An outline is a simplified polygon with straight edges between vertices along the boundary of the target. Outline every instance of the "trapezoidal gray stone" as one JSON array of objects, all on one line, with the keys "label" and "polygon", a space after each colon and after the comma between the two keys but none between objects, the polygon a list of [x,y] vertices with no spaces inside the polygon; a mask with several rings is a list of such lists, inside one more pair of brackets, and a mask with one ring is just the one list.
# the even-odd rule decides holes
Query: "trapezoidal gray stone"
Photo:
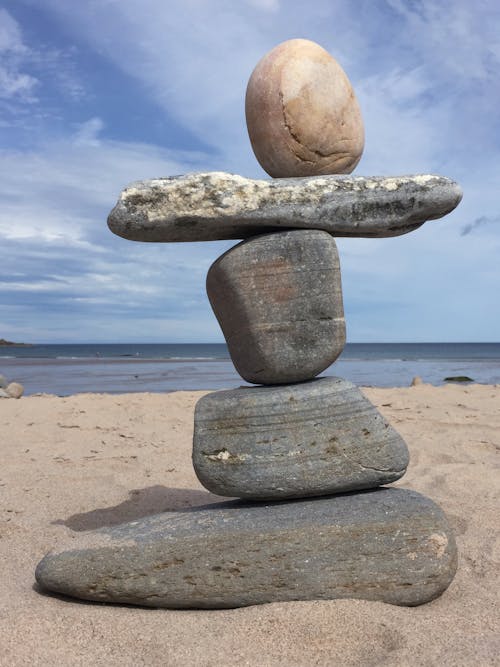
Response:
[{"label": "trapezoidal gray stone", "polygon": [[456,568],[457,556],[453,535],[440,508],[430,500],[415,492],[401,489],[380,489],[373,491],[309,500],[247,505],[232,501],[221,505],[162,514],[80,536],[72,540],[70,550],[47,555],[36,568],[36,579],[43,589],[88,600],[173,608],[229,608],[278,601],[347,598],[360,598],[410,606],[422,604],[439,596],[452,581]]},{"label": "trapezoidal gray stone", "polygon": [[339,260],[335,241],[328,233],[318,230],[294,230],[258,236],[236,245],[214,262],[207,275],[207,294],[225,337],[231,358],[239,374],[248,382],[259,384],[276,384],[304,381],[312,378],[332,364],[342,351],[345,344],[345,329]]},{"label": "trapezoidal gray stone", "polygon": [[403,476],[410,461],[406,443],[355,385],[343,379],[327,377],[297,384],[268,387],[247,387],[211,393],[201,398],[195,407],[193,450],[193,465],[200,482],[209,490],[218,495],[255,499],[297,498],[370,488],[395,481]]},{"label": "trapezoidal gray stone", "polygon": [[436,175],[421,175],[390,177],[360,177],[335,175],[257,180],[223,172],[206,172],[135,182],[125,188],[108,218],[108,226],[113,233],[129,240],[155,242],[203,241],[226,239],[238,239],[287,228],[322,229],[338,237],[388,237],[401,235],[416,229],[426,221],[440,218],[453,210],[463,197],[460,186],[451,179]]}]

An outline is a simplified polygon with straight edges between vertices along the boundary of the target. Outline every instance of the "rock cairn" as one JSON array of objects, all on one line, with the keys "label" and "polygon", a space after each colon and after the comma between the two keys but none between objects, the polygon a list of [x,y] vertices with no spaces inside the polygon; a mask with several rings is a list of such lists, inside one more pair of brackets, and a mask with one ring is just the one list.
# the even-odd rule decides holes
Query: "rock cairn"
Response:
[{"label": "rock cairn", "polygon": [[385,237],[406,233],[451,211],[461,201],[460,187],[450,179],[432,175],[363,178],[331,175],[353,169],[363,148],[362,122],[352,88],[338,64],[319,46],[299,39],[278,46],[259,63],[248,85],[246,104],[250,138],[259,161],[277,181],[253,180],[224,173],[204,173],[135,183],[124,190],[108,221],[112,231],[128,240],[161,242],[245,239],[216,260],[208,272],[207,292],[237,370],[246,381],[258,385],[210,393],[197,402],[194,421],[193,464],[202,485],[216,494],[243,499],[179,512],[168,512],[120,526],[98,530],[72,542],[71,550],[48,554],[37,567],[37,580],[46,589],[85,599],[175,608],[222,608],[284,600],[359,598],[413,606],[432,600],[444,591],[455,574],[457,555],[453,534],[440,508],[419,493],[399,488],[379,488],[404,476],[409,461],[406,443],[355,385],[341,378],[316,376],[333,363],[346,344],[340,268],[334,236]]}]

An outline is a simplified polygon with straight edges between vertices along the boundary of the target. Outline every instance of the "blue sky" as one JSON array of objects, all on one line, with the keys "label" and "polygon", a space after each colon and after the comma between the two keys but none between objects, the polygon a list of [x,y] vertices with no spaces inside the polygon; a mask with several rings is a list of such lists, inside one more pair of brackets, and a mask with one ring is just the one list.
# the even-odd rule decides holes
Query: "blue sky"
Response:
[{"label": "blue sky", "polygon": [[252,177],[265,177],[251,150],[244,120],[244,97],[247,80],[260,57],[281,41],[299,36],[317,41],[341,63],[355,87],[365,122],[366,144],[356,175],[437,173],[455,178],[465,190],[462,204],[448,218],[430,222],[412,234],[392,239],[339,239],[348,340],[352,342],[403,341],[500,341],[500,237],[500,10],[496,0],[313,0],[84,0],[10,0],[0,3],[0,191],[0,337],[36,342],[219,342],[223,339],[204,292],[207,268],[232,242],[177,244],[138,244],[115,237],[107,230],[106,219],[122,188],[131,181],[203,170],[224,170]]}]

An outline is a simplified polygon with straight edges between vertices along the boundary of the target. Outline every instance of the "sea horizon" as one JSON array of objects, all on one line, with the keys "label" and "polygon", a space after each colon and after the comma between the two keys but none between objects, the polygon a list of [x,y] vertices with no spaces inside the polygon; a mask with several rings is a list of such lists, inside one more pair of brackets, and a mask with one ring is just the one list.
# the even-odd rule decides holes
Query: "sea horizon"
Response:
[{"label": "sea horizon", "polygon": [[[24,385],[26,395],[46,393],[64,396],[79,393],[171,392],[178,390],[217,390],[245,384],[234,368],[225,343],[62,343],[24,346],[1,346],[0,351],[0,375]],[[347,343],[339,359],[320,375],[340,376],[361,386],[393,387],[410,385],[413,378],[418,375],[424,382],[439,386],[446,383],[446,378],[464,376],[479,384],[500,384],[500,343],[441,343]]]},{"label": "sea horizon", "polygon": [[[91,357],[101,350],[111,357],[118,356],[142,356],[146,352],[166,358],[172,358],[171,354],[176,350],[183,353],[183,359],[187,352],[197,348],[211,351],[215,358],[230,357],[226,342],[187,342],[177,343],[113,342],[86,342],[27,343],[21,342],[0,345],[0,358],[15,357],[31,357],[35,358],[52,357],[57,354],[59,347],[64,353],[72,350],[79,356],[84,356],[87,352]],[[341,356],[349,356],[355,351],[363,351],[371,357],[375,350],[381,351],[385,349],[391,356],[403,351],[434,355],[439,352],[448,355],[453,352],[458,356],[463,356],[465,351],[475,355],[482,346],[484,352],[490,347],[489,353],[496,355],[496,349],[500,342],[492,341],[430,341],[418,342],[387,341],[383,342],[347,342]]]}]

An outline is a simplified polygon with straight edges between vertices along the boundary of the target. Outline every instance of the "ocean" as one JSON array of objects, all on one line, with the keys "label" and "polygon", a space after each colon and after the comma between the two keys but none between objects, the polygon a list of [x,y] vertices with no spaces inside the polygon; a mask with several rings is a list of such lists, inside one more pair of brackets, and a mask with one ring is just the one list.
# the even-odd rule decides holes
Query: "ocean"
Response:
[{"label": "ocean", "polygon": [[[10,380],[23,383],[26,395],[48,393],[62,396],[86,392],[110,393],[147,392],[169,392],[178,390],[219,389],[235,387],[245,384],[233,367],[225,344],[56,344],[24,347],[0,347],[0,373]],[[475,382],[487,384],[500,384],[500,343],[348,343],[339,359],[321,375],[340,376],[362,386],[375,386],[384,387],[409,386],[413,377],[419,375],[425,382],[441,386],[449,376],[468,376]]]}]

